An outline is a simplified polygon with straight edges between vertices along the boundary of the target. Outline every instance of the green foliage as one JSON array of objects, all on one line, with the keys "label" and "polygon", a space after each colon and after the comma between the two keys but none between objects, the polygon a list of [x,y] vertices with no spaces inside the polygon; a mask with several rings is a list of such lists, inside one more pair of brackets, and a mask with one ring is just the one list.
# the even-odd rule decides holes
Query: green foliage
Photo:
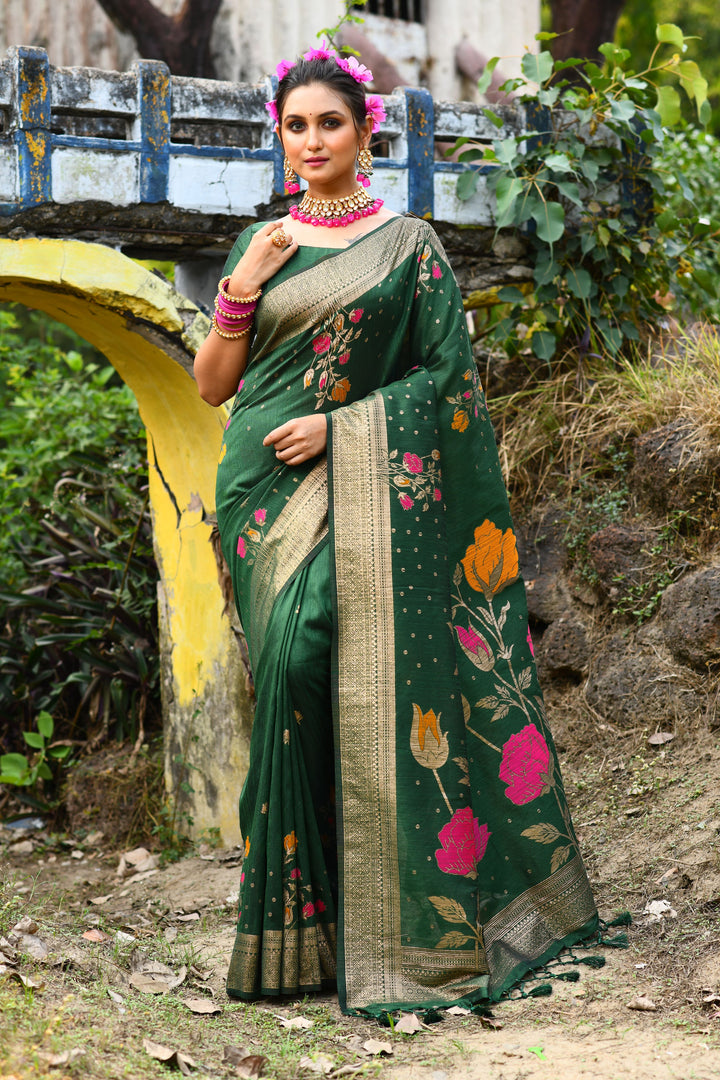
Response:
[{"label": "green foliage", "polygon": [[54,721],[49,713],[42,711],[37,716],[37,731],[23,731],[23,738],[28,747],[35,750],[35,754],[30,758],[21,753],[9,753],[0,756],[0,782],[32,789],[36,787],[39,780],[52,780],[53,776],[48,761],[65,761],[72,750],[69,745],[52,745],[50,741],[54,731]]},{"label": "green foliage", "polygon": [[682,278],[683,293],[693,313],[700,318],[720,323],[720,245],[717,238],[720,219],[720,140],[715,136],[688,125],[665,142],[657,160],[658,168],[664,174],[668,203],[668,210],[677,222],[691,221],[694,234],[702,241],[685,253],[684,261],[678,268]]},{"label": "green foliage", "polygon": [[22,731],[27,743],[37,713],[52,712],[55,727],[78,743],[110,734],[131,739],[158,710],[158,654],[156,636],[156,578],[147,495],[144,433],[133,397],[104,359],[79,338],[43,315],[13,307],[0,310],[0,477],[4,486],[0,541],[0,746],[14,754]]},{"label": "green foliage", "polygon": [[[502,344],[511,355],[526,350],[547,363],[566,349],[615,355],[639,336],[641,324],[661,318],[686,277],[702,289],[711,284],[689,256],[714,233],[716,226],[699,223],[693,211],[686,221],[667,208],[666,179],[657,159],[666,137],[666,126],[679,118],[679,90],[691,101],[700,119],[707,116],[706,85],[695,63],[681,59],[686,40],[679,27],[669,24],[656,27],[657,43],[647,66],[638,73],[631,68],[629,52],[609,43],[600,47],[606,64],[554,62],[549,52],[527,53],[522,60],[523,76],[504,85],[526,109],[526,130],[520,138],[513,136],[495,141],[492,148],[474,146],[461,139],[462,159],[481,163],[459,178],[458,196],[470,198],[482,173],[496,197],[497,227],[521,230],[529,246],[534,270],[534,290],[526,297],[514,289],[502,290],[498,298],[509,306],[489,334],[489,340]],[[563,74],[571,65],[580,81],[571,83]],[[660,85],[659,76],[672,75],[675,85]]]}]

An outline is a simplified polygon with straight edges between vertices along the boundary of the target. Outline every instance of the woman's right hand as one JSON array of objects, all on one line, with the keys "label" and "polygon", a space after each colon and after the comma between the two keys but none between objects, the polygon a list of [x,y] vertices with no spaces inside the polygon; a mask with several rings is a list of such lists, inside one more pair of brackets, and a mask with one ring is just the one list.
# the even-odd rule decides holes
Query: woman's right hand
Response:
[{"label": "woman's right hand", "polygon": [[278,220],[265,225],[255,233],[247,249],[233,271],[227,286],[228,293],[233,296],[251,296],[269,280],[292,256],[297,250],[298,244],[290,234],[286,233],[288,244],[283,247],[273,243],[273,237],[283,230],[284,221]]},{"label": "woman's right hand", "polygon": [[[201,397],[211,405],[218,406],[235,394],[248,360],[250,335],[235,339],[222,337],[212,329],[196,354],[194,368],[196,383]],[[292,236],[286,233],[287,243],[283,246],[276,245],[272,239],[284,225],[284,221],[274,221],[263,226],[255,234],[231,275],[226,290],[233,297],[248,297],[254,295],[292,257],[298,246]]]}]

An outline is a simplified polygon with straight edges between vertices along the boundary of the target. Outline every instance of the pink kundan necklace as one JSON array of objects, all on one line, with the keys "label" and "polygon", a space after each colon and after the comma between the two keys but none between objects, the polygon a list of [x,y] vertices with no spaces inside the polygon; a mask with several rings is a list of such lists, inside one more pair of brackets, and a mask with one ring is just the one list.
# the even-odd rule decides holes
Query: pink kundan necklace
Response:
[{"label": "pink kundan necklace", "polygon": [[377,213],[383,205],[383,199],[372,199],[362,187],[350,195],[335,199],[324,199],[313,197],[307,191],[299,204],[292,205],[289,209],[290,216],[295,220],[315,226],[337,227],[347,225],[354,221]]}]

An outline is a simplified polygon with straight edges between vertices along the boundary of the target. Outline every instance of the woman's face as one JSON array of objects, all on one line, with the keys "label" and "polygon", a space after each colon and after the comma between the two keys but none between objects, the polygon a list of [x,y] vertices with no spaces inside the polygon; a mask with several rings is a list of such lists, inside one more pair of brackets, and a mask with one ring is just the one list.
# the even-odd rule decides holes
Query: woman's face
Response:
[{"label": "woman's face", "polygon": [[320,82],[292,90],[287,96],[279,132],[284,149],[295,171],[306,180],[313,191],[347,193],[355,188],[356,159],[359,147],[369,141],[372,121],[368,119],[359,133],[356,128],[351,110],[343,98]]}]

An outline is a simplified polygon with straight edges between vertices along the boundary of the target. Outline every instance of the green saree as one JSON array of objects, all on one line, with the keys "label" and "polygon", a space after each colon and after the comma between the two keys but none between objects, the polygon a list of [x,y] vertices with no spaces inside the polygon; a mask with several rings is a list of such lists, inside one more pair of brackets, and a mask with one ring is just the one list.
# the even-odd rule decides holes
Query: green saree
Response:
[{"label": "green saree", "polygon": [[[232,409],[218,469],[217,508],[221,536],[250,653],[258,693],[249,772],[239,801],[245,848],[236,941],[228,978],[228,993],[243,1000],[337,986],[342,1010],[376,1015],[395,1008],[422,1009],[495,1000],[534,967],[597,930],[597,914],[573,831],[535,671],[516,546],[494,440],[469,344],[460,293],[432,227],[419,219],[395,217],[344,249],[302,248],[268,284],[258,308],[251,357]],[[261,440],[274,426],[319,409],[328,416],[328,455],[297,467],[284,466]],[[225,269],[230,273],[253,233],[240,236]]]}]

